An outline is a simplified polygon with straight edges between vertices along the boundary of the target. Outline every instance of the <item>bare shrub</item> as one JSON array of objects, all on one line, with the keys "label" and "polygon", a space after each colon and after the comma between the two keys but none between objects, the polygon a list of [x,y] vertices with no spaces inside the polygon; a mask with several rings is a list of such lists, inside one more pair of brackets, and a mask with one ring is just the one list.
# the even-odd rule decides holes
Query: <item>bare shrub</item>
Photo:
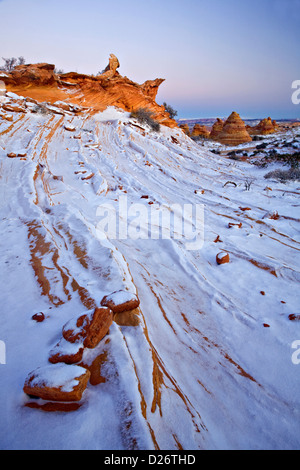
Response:
[{"label": "bare shrub", "polygon": [[44,115],[52,113],[47,109],[47,107],[41,104],[36,104],[32,109],[31,111],[34,113],[40,114]]},{"label": "bare shrub", "polygon": [[254,182],[255,181],[254,178],[246,178],[244,182],[244,186],[246,191],[249,191],[251,187],[251,186]]},{"label": "bare shrub", "polygon": [[300,169],[298,168],[291,168],[288,170],[282,170],[280,169],[274,170],[264,175],[264,178],[269,179],[274,179],[284,183],[288,181],[295,181],[300,180]]},{"label": "bare shrub", "polygon": [[8,72],[10,72],[18,65],[23,65],[25,64],[25,60],[23,56],[21,56],[17,58],[13,57],[7,58],[2,57],[2,58],[4,62],[4,66],[0,68]]},{"label": "bare shrub", "polygon": [[169,113],[171,119],[174,119],[177,115],[178,114],[176,110],[174,110],[174,108],[170,105],[165,102],[164,101],[163,105],[167,113]]},{"label": "bare shrub", "polygon": [[131,111],[130,117],[135,119],[140,123],[149,125],[152,131],[159,132],[160,128],[160,124],[156,121],[153,118],[153,114],[149,110],[142,108],[140,108],[135,111]]}]

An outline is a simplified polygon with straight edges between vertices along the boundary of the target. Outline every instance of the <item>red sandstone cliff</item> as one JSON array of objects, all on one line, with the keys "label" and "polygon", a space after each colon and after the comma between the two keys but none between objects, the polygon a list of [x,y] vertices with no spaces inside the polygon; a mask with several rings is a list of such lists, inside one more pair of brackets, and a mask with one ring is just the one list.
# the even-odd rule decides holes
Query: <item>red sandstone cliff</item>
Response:
[{"label": "red sandstone cliff", "polygon": [[130,112],[140,108],[144,108],[152,112],[153,118],[162,124],[171,127],[177,127],[176,121],[170,118],[164,107],[157,104],[155,100],[159,87],[165,79],[148,80],[140,85],[125,77],[121,76],[117,70],[120,61],[111,53],[108,65],[102,74],[96,76],[77,73],[73,72],[57,75],[53,64],[40,63],[16,66],[13,71],[2,78],[8,90],[37,100],[53,103],[57,100],[61,100],[86,107],[91,107],[95,112],[102,111],[109,106],[116,106]]}]

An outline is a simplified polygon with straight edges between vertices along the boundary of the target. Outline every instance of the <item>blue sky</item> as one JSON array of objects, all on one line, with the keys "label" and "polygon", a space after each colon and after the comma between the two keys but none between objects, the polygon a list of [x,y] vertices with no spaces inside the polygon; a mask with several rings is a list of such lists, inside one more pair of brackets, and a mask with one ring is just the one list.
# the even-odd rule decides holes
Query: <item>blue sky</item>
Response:
[{"label": "blue sky", "polygon": [[184,118],[227,116],[234,110],[244,117],[264,117],[269,115],[273,118],[300,117],[300,105],[291,104],[292,82],[300,78],[300,0],[148,0],[144,3],[140,0],[80,0],[0,0],[0,57],[24,56],[27,63],[44,62],[54,63],[58,68],[86,73],[96,73],[106,67],[110,52],[118,56],[121,65],[120,73],[139,83],[159,77],[167,79],[160,88],[157,98],[158,103],[166,101],[178,110],[179,117]]}]

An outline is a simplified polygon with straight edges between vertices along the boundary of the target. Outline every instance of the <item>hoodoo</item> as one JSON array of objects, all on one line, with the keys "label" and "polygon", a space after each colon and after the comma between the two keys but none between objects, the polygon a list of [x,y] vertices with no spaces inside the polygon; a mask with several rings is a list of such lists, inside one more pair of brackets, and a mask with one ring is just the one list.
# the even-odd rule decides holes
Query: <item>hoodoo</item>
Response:
[{"label": "hoodoo", "polygon": [[246,129],[244,121],[240,117],[238,113],[232,112],[226,121],[224,125],[222,130],[216,139],[221,143],[227,145],[238,145],[246,142],[250,142],[252,139]]},{"label": "hoodoo", "polygon": [[213,140],[217,140],[218,136],[221,132],[223,128],[224,124],[224,122],[219,118],[218,117],[216,121],[213,125],[210,133],[209,138]]},{"label": "hoodoo", "polygon": [[262,119],[257,126],[254,127],[249,130],[249,133],[255,135],[266,135],[274,133],[277,130],[278,126],[276,122],[271,120],[271,117],[267,117],[269,118]]}]

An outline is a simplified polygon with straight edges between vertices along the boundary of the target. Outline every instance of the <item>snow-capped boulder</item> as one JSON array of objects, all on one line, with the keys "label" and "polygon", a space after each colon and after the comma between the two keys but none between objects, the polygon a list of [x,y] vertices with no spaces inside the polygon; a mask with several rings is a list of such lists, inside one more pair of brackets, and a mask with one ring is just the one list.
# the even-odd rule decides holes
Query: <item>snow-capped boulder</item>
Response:
[{"label": "snow-capped boulder", "polygon": [[132,310],[138,307],[140,302],[136,295],[127,291],[120,290],[112,293],[102,298],[101,305],[108,307],[115,313],[119,313]]},{"label": "snow-capped boulder", "polygon": [[90,372],[84,368],[76,365],[56,364],[48,366],[41,367],[29,373],[25,381],[23,389],[26,394],[39,397],[45,400],[62,401],[80,401],[83,393],[87,385],[90,376]]},{"label": "snow-capped boulder", "polygon": [[91,348],[95,348],[98,344],[108,332],[113,320],[113,313],[108,307],[101,307],[80,315],[71,319],[71,320],[64,325],[62,333],[64,338],[71,343],[79,342],[77,341],[83,342],[84,347]]}]

